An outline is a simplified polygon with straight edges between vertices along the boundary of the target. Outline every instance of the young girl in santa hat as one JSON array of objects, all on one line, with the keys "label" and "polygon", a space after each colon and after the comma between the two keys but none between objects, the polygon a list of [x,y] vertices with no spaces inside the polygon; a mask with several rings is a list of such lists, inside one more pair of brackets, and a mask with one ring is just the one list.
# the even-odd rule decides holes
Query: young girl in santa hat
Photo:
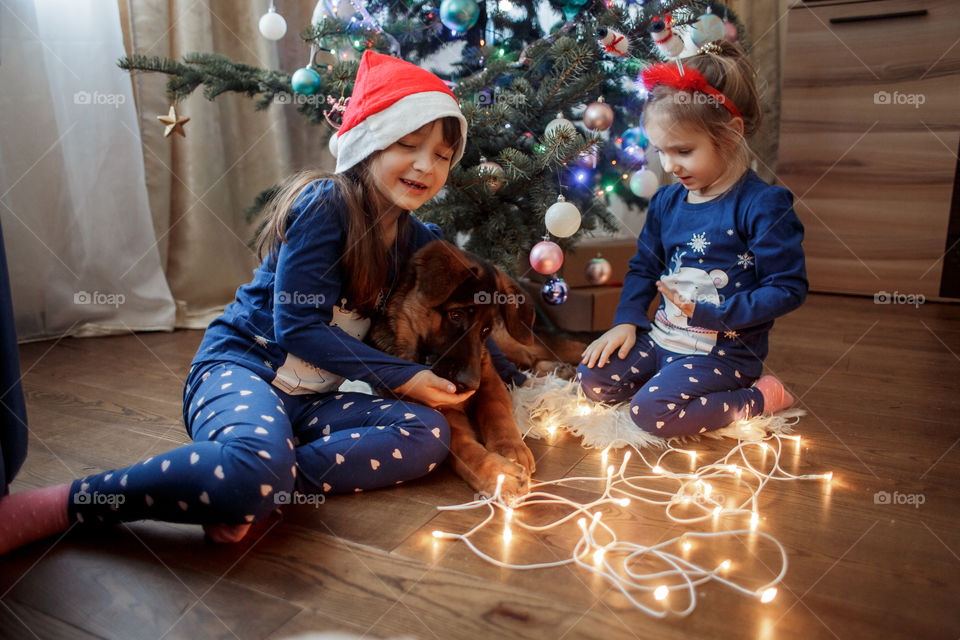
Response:
[{"label": "young girl in santa hat", "polygon": [[[704,45],[698,54],[682,61],[682,68],[673,62],[645,68],[642,80],[649,93],[642,116],[646,134],[666,173],[673,174],[680,183],[660,188],[651,199],[635,257],[631,260],[614,320],[615,326],[585,348],[578,374],[582,391],[593,400],[618,402],[631,399],[630,415],[638,426],[658,436],[694,435],[789,406],[795,401],[775,376],[760,376],[774,319],[802,305],[807,291],[801,224],[793,210],[791,193],[783,188],[766,185],[748,166],[749,150],[744,139],[756,130],[762,113],[752,69],[739,47],[724,40]],[[663,297],[652,326],[646,312],[658,291]]]},{"label": "young girl in santa hat", "polygon": [[[433,374],[427,367],[392,357],[362,342],[372,314],[389,293],[400,269],[415,250],[437,237],[440,229],[421,223],[409,214],[436,195],[465,151],[467,124],[452,93],[438,77],[412,64],[368,51],[364,54],[339,134],[336,173],[304,172],[289,179],[271,203],[270,216],[259,243],[262,261],[251,283],[239,287],[235,301],[208,328],[185,382],[182,417],[194,443],[120,469],[88,476],[68,484],[14,494],[0,501],[0,552],[66,529],[72,522],[103,523],[150,519],[202,524],[212,540],[239,541],[253,522],[300,495],[353,492],[397,484],[428,473],[448,455],[449,425],[433,407],[462,401],[468,394],[457,394],[454,384]],[[337,390],[344,378],[394,390],[403,401]],[[496,357],[502,376],[519,383],[525,377],[501,357]]]}]

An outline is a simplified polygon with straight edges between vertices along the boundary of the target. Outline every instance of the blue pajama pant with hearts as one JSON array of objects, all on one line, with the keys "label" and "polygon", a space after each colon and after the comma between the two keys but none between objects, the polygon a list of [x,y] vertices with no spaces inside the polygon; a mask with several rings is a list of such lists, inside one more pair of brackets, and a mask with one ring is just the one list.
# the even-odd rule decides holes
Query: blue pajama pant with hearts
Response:
[{"label": "blue pajama pant with hearts", "polygon": [[743,373],[727,358],[711,355],[684,355],[668,351],[655,344],[647,334],[637,336],[637,342],[624,360],[615,352],[605,367],[579,365],[577,377],[584,394],[592,400],[615,403],[630,400],[630,414],[635,424],[646,431],[664,437],[692,435],[724,427],[737,420],[749,418],[763,413],[763,397],[759,390],[750,386],[757,378]]},{"label": "blue pajama pant with hearts", "polygon": [[254,373],[235,363],[216,362],[197,365],[188,377],[184,395],[184,421],[194,443],[146,459],[127,468],[80,478],[73,483],[69,505],[69,518],[83,522],[114,522],[147,519],[206,524],[236,524],[254,522],[280,505],[296,501],[295,493],[308,494],[356,492],[397,484],[426,474],[447,457],[450,436],[449,427],[443,415],[422,405],[357,393],[330,393],[288,396]]}]

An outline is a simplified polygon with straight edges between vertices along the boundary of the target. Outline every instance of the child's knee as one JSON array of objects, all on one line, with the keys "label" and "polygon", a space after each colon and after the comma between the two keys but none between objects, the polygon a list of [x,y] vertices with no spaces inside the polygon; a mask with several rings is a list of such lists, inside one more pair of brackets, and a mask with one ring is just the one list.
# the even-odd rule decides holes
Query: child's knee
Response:
[{"label": "child's knee", "polygon": [[632,420],[639,428],[656,435],[663,435],[662,431],[666,422],[664,414],[665,409],[655,396],[643,389],[631,399],[629,411]]},{"label": "child's knee", "polygon": [[586,397],[592,400],[600,402],[614,400],[618,394],[619,384],[612,380],[600,368],[589,368],[584,364],[579,364],[576,378],[582,391]]},{"label": "child's knee", "polygon": [[265,449],[248,446],[240,439],[223,445],[221,463],[213,471],[217,485],[209,493],[210,499],[216,499],[216,508],[224,523],[240,523],[253,521],[268,514],[284,501],[276,496],[293,493],[297,472],[295,451],[288,446],[282,445]]},{"label": "child's knee", "polygon": [[447,419],[438,411],[425,407],[417,407],[415,420],[418,424],[415,432],[418,440],[417,444],[418,454],[437,463],[445,459],[449,451],[451,436],[451,430]]}]

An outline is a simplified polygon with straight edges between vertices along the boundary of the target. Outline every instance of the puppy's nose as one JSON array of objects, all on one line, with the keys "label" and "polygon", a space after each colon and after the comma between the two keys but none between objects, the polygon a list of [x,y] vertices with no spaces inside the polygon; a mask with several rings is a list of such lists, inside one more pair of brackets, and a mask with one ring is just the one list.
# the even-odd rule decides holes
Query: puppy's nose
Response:
[{"label": "puppy's nose", "polygon": [[459,394],[465,391],[475,390],[479,385],[479,380],[467,371],[461,371],[456,374],[453,380]]}]

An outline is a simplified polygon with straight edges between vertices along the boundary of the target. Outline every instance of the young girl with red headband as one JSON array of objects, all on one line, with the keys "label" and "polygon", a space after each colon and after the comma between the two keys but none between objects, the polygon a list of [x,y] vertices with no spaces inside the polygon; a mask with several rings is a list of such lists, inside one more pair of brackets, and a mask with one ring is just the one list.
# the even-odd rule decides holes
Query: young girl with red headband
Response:
[{"label": "young girl with red headband", "polygon": [[[643,114],[644,130],[666,173],[673,175],[679,184],[662,187],[652,196],[635,257],[630,261],[613,327],[586,348],[577,374],[584,394],[593,400],[615,402],[631,399],[630,413],[635,423],[649,432],[666,437],[701,433],[764,413],[771,414],[790,406],[795,400],[774,375],[760,376],[774,319],[802,305],[808,288],[802,246],[803,229],[793,209],[790,191],[764,183],[748,166],[750,152],[744,139],[757,130],[762,110],[754,82],[755,72],[740,49],[729,42],[719,41],[703,46],[698,54],[678,63],[653,65],[641,74],[648,96]],[[646,313],[658,291],[662,299],[652,325]]]}]

